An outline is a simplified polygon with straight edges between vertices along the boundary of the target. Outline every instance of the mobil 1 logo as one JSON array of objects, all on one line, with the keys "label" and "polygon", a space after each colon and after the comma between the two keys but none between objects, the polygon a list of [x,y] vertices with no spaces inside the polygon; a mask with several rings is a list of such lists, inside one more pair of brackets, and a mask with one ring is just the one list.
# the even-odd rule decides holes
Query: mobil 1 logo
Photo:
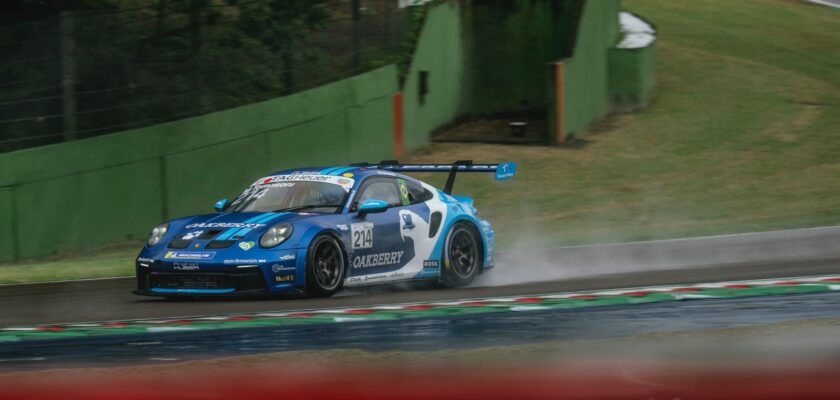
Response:
[{"label": "mobil 1 logo", "polygon": [[373,232],[374,224],[371,222],[363,222],[361,223],[357,223],[351,224],[351,233],[352,249],[367,249],[373,247]]}]

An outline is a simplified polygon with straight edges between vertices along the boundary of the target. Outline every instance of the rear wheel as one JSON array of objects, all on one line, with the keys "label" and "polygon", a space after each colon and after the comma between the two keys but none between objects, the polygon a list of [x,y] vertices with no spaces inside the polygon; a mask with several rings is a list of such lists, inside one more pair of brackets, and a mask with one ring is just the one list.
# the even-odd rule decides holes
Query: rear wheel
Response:
[{"label": "rear wheel", "polygon": [[318,297],[327,297],[331,296],[341,289],[345,274],[345,268],[344,255],[337,240],[331,236],[327,235],[323,235],[316,238],[310,246],[308,253],[306,272],[306,290],[308,295]]},{"label": "rear wheel", "polygon": [[444,263],[442,275],[442,282],[445,286],[456,287],[460,287],[468,285],[474,280],[482,265],[482,250],[478,233],[474,227],[468,223],[462,222],[454,225],[447,237],[444,249],[443,259]]}]

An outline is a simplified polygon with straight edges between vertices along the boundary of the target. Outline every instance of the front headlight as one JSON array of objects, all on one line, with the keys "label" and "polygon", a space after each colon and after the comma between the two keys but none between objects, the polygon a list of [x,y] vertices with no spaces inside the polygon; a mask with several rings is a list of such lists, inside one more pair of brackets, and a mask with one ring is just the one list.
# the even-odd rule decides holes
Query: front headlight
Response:
[{"label": "front headlight", "polygon": [[285,223],[281,223],[271,227],[267,232],[263,234],[260,240],[260,246],[264,248],[272,248],[282,243],[292,235],[293,229],[291,224]]},{"label": "front headlight", "polygon": [[147,246],[154,246],[158,244],[163,238],[166,234],[169,228],[169,224],[165,223],[158,226],[153,229],[147,241]]}]

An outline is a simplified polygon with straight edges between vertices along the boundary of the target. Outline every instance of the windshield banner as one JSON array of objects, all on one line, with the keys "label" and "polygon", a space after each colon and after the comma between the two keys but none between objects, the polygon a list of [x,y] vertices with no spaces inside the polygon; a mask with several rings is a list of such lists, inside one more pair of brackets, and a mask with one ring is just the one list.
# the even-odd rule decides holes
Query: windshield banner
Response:
[{"label": "windshield banner", "polygon": [[318,182],[334,184],[342,187],[345,192],[349,192],[353,187],[355,180],[350,178],[339,176],[294,174],[296,175],[281,175],[266,177],[256,181],[252,186],[259,186],[285,182]]}]

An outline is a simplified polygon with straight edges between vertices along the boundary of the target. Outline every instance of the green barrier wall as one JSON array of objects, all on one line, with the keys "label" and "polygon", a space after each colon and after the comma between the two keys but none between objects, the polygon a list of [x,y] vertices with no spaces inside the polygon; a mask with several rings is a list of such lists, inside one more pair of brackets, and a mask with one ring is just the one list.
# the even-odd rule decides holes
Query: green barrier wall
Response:
[{"label": "green barrier wall", "polygon": [[[404,150],[410,151],[426,144],[431,133],[441,126],[451,122],[469,110],[467,102],[471,79],[467,76],[466,62],[467,34],[464,28],[464,4],[456,1],[447,1],[430,8],[417,43],[403,91],[404,127]],[[421,100],[420,75],[424,72],[428,73],[427,92]]]},{"label": "green barrier wall", "polygon": [[0,257],[6,257],[8,260],[14,257],[15,246],[13,242],[14,238],[12,235],[14,231],[13,209],[12,198],[12,188],[0,188]]},{"label": "green barrier wall", "polygon": [[[212,204],[221,197],[231,197],[260,176],[272,171],[293,167],[327,165],[394,158],[392,96],[399,91],[397,67],[389,66],[368,73],[290,96],[194,118],[90,139],[0,155],[0,262],[41,256],[58,251],[85,249],[120,240],[144,238],[155,223],[176,217],[212,211]],[[404,148],[409,152],[427,143],[431,132],[464,116],[548,109],[553,118],[554,84],[549,64],[568,55],[574,37],[574,54],[565,67],[565,132],[578,134],[610,110],[610,98],[638,93],[639,102],[647,103],[652,87],[654,49],[627,55],[609,51],[617,41],[619,0],[513,0],[504,2],[489,0],[448,0],[430,6],[403,86]],[[427,73],[426,94],[421,93],[421,73]],[[580,6],[584,8],[580,21],[575,20]]]},{"label": "green barrier wall", "polygon": [[470,35],[473,44],[470,48],[469,67],[470,73],[476,84],[472,85],[470,111],[474,115],[478,116],[502,113],[542,110],[547,103],[551,89],[546,83],[544,71],[546,64],[561,57],[564,53],[565,37],[568,33],[569,14],[564,6],[568,1],[553,1],[511,0],[502,5],[497,2],[475,1],[470,11]]},{"label": "green barrier wall", "polygon": [[656,41],[646,47],[635,49],[611,49],[609,53],[610,75],[609,84],[611,102],[616,110],[625,111],[631,111],[646,107],[649,103],[653,92],[655,81]]},{"label": "green barrier wall", "polygon": [[[392,158],[394,149],[391,98],[399,90],[396,66],[388,66],[359,76],[290,96],[207,115],[116,134],[0,155],[0,262],[36,257],[67,250],[86,249],[121,240],[145,238],[151,228],[163,220],[197,213],[212,212],[212,204],[220,198],[233,196],[261,176],[279,169]],[[16,201],[17,211],[11,210]]]},{"label": "green barrier wall", "polygon": [[592,122],[606,115],[609,110],[609,73],[608,50],[616,44],[618,37],[618,17],[620,6],[619,1],[601,0],[586,1],[578,30],[576,45],[571,59],[566,62],[564,73],[565,84],[564,89],[565,108],[564,119],[564,130],[567,136],[572,134],[579,135],[587,129]]},{"label": "green barrier wall", "polygon": [[[570,10],[574,0],[511,0],[502,2],[485,0],[461,1],[450,0],[431,6],[428,11],[404,86],[405,150],[410,151],[426,144],[434,131],[466,115],[483,116],[500,113],[531,111],[543,112],[550,101],[552,88],[546,82],[545,67],[569,50],[573,14]],[[420,77],[422,72],[428,73],[427,92],[421,101]],[[617,0],[596,0],[600,2],[617,3]]]}]

